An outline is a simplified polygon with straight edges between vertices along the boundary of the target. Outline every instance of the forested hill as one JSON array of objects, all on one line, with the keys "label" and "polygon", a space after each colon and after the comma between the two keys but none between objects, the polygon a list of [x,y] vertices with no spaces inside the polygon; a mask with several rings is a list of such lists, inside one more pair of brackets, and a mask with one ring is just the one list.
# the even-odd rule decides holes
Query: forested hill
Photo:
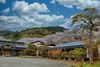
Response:
[{"label": "forested hill", "polygon": [[23,38],[24,37],[42,37],[46,35],[54,34],[56,32],[63,32],[65,29],[62,27],[57,27],[59,26],[55,27],[45,27],[35,28],[24,30],[20,32]]},{"label": "forested hill", "polygon": [[8,33],[12,33],[12,31],[6,30],[0,30],[0,36],[4,36],[5,35]]},{"label": "forested hill", "polygon": [[34,28],[23,30],[19,32],[18,31],[14,32],[10,31],[0,31],[0,36],[4,36],[2,37],[9,39],[16,40],[20,38],[27,37],[34,38],[32,37],[37,37],[38,38],[43,37],[47,35],[53,34],[57,32],[62,32],[66,29],[65,28],[57,26],[55,27],[46,27]]}]

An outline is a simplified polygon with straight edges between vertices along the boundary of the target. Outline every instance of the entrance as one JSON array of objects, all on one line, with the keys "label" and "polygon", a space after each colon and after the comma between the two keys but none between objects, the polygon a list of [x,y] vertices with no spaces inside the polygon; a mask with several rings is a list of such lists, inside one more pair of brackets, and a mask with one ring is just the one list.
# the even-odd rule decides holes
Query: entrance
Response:
[{"label": "entrance", "polygon": [[1,52],[2,56],[12,56],[13,54],[12,47],[9,45],[4,45],[6,46],[2,46],[2,48]]}]

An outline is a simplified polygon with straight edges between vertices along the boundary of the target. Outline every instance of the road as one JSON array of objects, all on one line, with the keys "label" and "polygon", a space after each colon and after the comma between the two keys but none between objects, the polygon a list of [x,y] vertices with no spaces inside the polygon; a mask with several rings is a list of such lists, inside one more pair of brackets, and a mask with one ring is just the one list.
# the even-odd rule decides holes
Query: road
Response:
[{"label": "road", "polygon": [[69,62],[65,62],[52,60],[45,59],[37,58],[25,58],[11,57],[0,57],[0,67],[70,67],[71,64]]}]

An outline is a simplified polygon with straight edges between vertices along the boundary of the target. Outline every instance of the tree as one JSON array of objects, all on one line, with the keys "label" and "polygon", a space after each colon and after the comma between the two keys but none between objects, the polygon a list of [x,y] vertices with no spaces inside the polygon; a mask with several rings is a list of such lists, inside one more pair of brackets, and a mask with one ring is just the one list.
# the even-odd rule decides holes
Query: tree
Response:
[{"label": "tree", "polygon": [[93,32],[96,27],[97,27],[100,17],[100,15],[96,14],[98,13],[96,9],[94,8],[87,8],[83,10],[83,13],[77,14],[76,15],[72,17],[73,23],[75,22],[79,22],[80,20],[81,24],[81,27],[85,29],[86,31],[87,29],[89,41],[88,45],[89,53],[89,59],[90,63],[93,63],[93,41],[94,43],[93,36]]}]

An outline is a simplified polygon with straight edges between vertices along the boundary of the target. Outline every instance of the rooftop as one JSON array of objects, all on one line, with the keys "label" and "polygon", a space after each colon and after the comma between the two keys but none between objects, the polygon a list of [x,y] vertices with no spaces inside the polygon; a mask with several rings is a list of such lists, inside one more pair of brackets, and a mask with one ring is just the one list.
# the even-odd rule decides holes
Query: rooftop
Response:
[{"label": "rooftop", "polygon": [[24,48],[28,47],[28,45],[27,45],[23,42],[16,42],[8,41],[0,40],[0,47],[7,45],[9,45],[13,47]]},{"label": "rooftop", "polygon": [[83,47],[83,41],[72,41],[74,42],[62,43],[56,44],[55,48],[59,48],[70,47]]}]

